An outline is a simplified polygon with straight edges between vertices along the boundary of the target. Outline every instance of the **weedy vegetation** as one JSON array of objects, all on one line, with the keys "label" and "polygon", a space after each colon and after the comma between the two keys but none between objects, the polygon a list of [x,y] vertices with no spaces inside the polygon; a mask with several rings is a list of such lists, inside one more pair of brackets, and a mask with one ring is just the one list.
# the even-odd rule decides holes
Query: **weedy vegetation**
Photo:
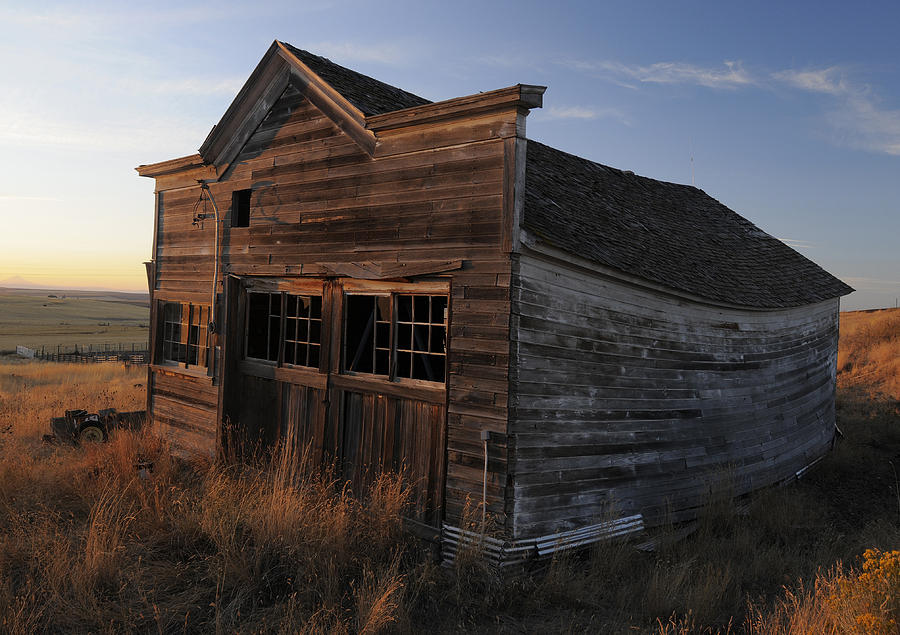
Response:
[{"label": "weedy vegetation", "polygon": [[[401,477],[384,473],[367,491],[354,493],[300,458],[284,452],[244,464],[174,458],[165,441],[148,432],[115,434],[107,444],[74,448],[41,444],[50,417],[70,407],[141,409],[146,373],[102,363],[88,366],[0,361],[0,632],[319,633],[457,632],[738,633],[896,633],[900,616],[900,414],[897,311],[843,315],[839,369],[838,422],[844,436],[824,461],[802,481],[760,493],[746,507],[733,504],[726,471],[712,480],[707,508],[690,535],[677,525],[658,530],[653,551],[638,550],[633,543],[604,542],[583,553],[562,553],[540,568],[503,580],[472,548],[459,554],[451,568],[436,564],[432,549],[403,532],[402,516],[410,495]],[[472,526],[480,526],[480,509],[471,505]]]}]

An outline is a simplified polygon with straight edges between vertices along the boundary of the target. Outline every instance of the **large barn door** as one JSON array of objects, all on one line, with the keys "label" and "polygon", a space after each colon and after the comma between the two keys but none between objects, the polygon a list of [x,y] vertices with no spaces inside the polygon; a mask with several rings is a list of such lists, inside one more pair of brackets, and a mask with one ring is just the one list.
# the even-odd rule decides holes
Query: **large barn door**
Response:
[{"label": "large barn door", "polygon": [[363,492],[382,470],[402,472],[413,490],[412,517],[437,527],[443,507],[446,436],[446,369],[449,299],[447,283],[392,284],[358,281],[243,280],[243,292],[230,300],[231,324],[241,329],[239,338],[229,329],[230,378],[223,412],[245,432],[248,438],[261,445],[280,442],[310,463],[333,468],[336,477],[348,481],[356,492]]}]

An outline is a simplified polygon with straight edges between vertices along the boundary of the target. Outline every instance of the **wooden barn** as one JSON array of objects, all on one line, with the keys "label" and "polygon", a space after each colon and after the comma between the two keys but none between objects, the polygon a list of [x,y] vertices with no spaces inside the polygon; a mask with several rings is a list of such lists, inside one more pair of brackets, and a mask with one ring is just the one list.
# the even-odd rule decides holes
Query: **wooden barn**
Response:
[{"label": "wooden barn", "polygon": [[488,507],[504,537],[490,544],[505,563],[662,522],[693,518],[708,494],[711,480],[727,473],[737,496],[791,478],[821,457],[833,442],[839,299],[850,287],[695,187],[657,181],[576,157],[525,138],[527,112],[542,105],[543,86],[520,85],[434,103],[276,40],[196,154],[136,168],[156,181],[153,256],[147,267],[152,297],[152,352],[147,406],[155,425],[182,447],[214,453],[227,426],[260,443],[290,443],[335,466],[340,477],[360,486],[379,469],[403,469],[416,489],[411,525],[441,537],[449,556],[464,533],[461,518],[467,500]]}]

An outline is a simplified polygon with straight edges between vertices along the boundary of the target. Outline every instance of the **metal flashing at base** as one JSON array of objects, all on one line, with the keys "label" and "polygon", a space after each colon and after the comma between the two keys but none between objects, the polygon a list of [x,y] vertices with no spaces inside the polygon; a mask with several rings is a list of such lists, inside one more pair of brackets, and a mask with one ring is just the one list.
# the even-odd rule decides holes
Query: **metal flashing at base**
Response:
[{"label": "metal flashing at base", "polygon": [[638,514],[579,528],[533,538],[507,541],[443,523],[441,539],[444,563],[452,564],[460,550],[471,549],[482,552],[484,558],[502,568],[525,563],[529,561],[547,557],[562,551],[582,547],[604,540],[609,540],[643,531],[644,525],[642,514]]}]

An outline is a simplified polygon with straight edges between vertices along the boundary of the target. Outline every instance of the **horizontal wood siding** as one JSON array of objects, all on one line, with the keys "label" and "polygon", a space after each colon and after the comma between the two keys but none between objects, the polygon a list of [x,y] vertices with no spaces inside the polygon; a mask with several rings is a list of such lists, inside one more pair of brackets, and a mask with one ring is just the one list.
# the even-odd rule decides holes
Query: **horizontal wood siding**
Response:
[{"label": "horizontal wood siding", "polygon": [[[516,133],[517,111],[485,113],[440,124],[410,125],[398,130],[379,130],[375,157],[371,157],[290,85],[219,182],[210,186],[224,220],[221,231],[222,272],[243,276],[327,275],[316,263],[443,261],[463,260],[462,268],[442,276],[451,280],[451,303],[447,413],[446,509],[448,520],[458,519],[468,497],[481,501],[483,449],[480,434],[483,428],[505,435],[506,427],[510,262],[502,246],[504,231],[503,191],[510,160],[504,141]],[[184,187],[164,191],[159,202],[156,291],[171,296],[209,293],[213,273],[214,225],[211,219],[212,205],[200,200],[200,187]],[[506,498],[506,451],[504,441],[490,447],[489,509],[502,517]],[[231,228],[231,192],[240,189],[252,189],[250,227]]]},{"label": "horizontal wood siding", "polygon": [[216,424],[217,390],[210,378],[178,372],[178,370],[151,366],[150,375],[151,388],[150,395],[150,410],[151,420],[157,433],[171,441],[177,448],[190,452],[198,452],[213,455],[216,447]]},{"label": "horizontal wood siding", "polygon": [[518,539],[595,523],[612,509],[615,516],[643,512],[649,524],[694,516],[716,483],[726,481],[738,495],[785,479],[827,451],[833,436],[838,300],[793,309],[764,312],[716,308],[648,291],[541,258],[523,255],[514,266],[512,305],[513,374],[517,379],[510,402],[510,477],[513,482],[514,532]]}]

